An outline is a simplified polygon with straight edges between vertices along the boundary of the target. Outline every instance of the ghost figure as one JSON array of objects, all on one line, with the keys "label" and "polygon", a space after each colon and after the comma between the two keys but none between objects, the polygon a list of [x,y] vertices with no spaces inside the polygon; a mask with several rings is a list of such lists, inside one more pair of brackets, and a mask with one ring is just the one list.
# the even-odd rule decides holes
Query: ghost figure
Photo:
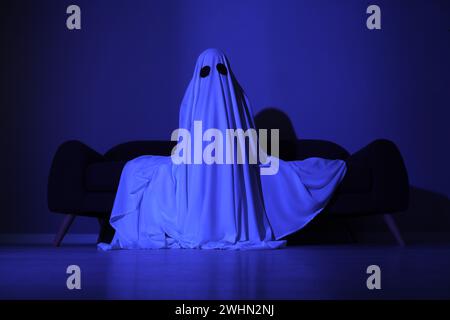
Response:
[{"label": "ghost figure", "polygon": [[[209,249],[267,249],[284,247],[286,243],[283,237],[300,229],[315,217],[325,206],[346,173],[345,161],[311,158],[301,161],[279,161],[279,171],[273,175],[260,175],[260,163],[226,163],[222,164],[192,163],[174,163],[171,157],[146,155],[129,161],[123,169],[110,220],[116,232],[111,244],[100,243],[99,248],[103,250],[118,249],[188,248]],[[179,117],[179,128],[193,132],[195,128],[194,123],[201,121],[204,130],[215,129],[225,134],[227,129],[256,129],[247,97],[235,78],[227,58],[218,49],[208,49],[199,56],[192,79],[182,101]],[[194,151],[194,157],[199,154]]]}]

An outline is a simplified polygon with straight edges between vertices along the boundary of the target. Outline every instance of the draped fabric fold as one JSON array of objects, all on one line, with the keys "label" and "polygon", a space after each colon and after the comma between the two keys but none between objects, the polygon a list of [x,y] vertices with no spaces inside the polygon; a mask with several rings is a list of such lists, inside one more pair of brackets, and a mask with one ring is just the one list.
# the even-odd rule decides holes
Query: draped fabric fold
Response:
[{"label": "draped fabric fold", "polygon": [[[347,170],[343,161],[312,158],[301,161],[286,162],[279,159],[279,172],[273,175],[260,175],[260,164],[242,163],[213,164],[199,163],[187,163],[175,164],[171,157],[155,156],[142,156],[128,162],[123,170],[112,212],[110,222],[116,231],[114,238],[110,244],[100,243],[99,248],[103,250],[118,249],[193,248],[204,249],[270,249],[283,247],[286,243],[284,236],[300,229],[316,216],[325,206]],[[187,89],[180,108],[179,127],[193,133],[196,129],[193,122],[201,121],[203,130],[214,129],[224,134],[229,128],[246,130],[255,128],[248,99],[236,79],[224,54],[217,49],[208,49],[199,56],[192,79]],[[211,142],[202,142],[200,151]]]}]

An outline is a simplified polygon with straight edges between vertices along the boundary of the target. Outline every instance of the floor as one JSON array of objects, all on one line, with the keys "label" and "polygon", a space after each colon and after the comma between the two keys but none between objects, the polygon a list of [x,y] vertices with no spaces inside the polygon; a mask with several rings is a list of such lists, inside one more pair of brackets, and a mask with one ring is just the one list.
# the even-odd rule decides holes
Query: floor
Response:
[{"label": "floor", "polygon": [[[163,250],[99,252],[93,245],[77,246],[64,246],[60,248],[41,246],[0,247],[0,299],[7,299],[414,299],[419,298],[432,299],[450,298],[450,245],[409,246],[404,248],[393,246],[342,245],[312,245],[268,251],[241,251]],[[66,286],[66,267],[74,264],[81,268],[81,290],[68,290]],[[381,268],[381,290],[368,290],[366,284],[367,277],[366,268],[374,264]]]}]

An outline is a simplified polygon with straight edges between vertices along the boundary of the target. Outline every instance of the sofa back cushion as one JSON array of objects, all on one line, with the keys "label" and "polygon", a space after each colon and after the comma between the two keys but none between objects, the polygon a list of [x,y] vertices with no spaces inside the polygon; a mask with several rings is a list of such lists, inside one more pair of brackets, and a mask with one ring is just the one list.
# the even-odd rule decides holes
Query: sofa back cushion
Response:
[{"label": "sofa back cushion", "polygon": [[155,155],[170,156],[172,148],[176,145],[176,141],[170,141],[150,140],[148,141],[135,141],[123,143],[116,146],[107,151],[104,156],[105,156],[106,160],[113,161],[128,161],[143,155]]},{"label": "sofa back cushion", "polygon": [[[299,140],[280,140],[280,158],[284,160],[302,160],[311,157],[318,157],[330,159],[345,159],[350,155],[344,148],[332,142],[324,140],[312,140],[303,139]],[[128,161],[143,155],[158,155],[169,156],[176,143],[175,141],[165,141],[155,140],[153,141],[134,141],[120,144],[107,151],[104,156],[109,161]]]}]

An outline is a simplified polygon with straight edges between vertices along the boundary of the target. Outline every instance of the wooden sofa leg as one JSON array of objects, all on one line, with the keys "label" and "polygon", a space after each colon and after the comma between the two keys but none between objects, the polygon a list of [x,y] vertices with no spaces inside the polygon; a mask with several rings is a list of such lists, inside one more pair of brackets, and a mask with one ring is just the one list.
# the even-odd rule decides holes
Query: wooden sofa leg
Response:
[{"label": "wooden sofa leg", "polygon": [[405,243],[402,237],[399,229],[392,215],[390,214],[384,214],[383,216],[384,220],[390,231],[395,238],[398,245],[402,247],[406,246],[405,245]]},{"label": "wooden sofa leg", "polygon": [[74,220],[76,216],[72,214],[66,214],[64,218],[56,235],[53,242],[54,246],[59,247],[66,234]]}]

